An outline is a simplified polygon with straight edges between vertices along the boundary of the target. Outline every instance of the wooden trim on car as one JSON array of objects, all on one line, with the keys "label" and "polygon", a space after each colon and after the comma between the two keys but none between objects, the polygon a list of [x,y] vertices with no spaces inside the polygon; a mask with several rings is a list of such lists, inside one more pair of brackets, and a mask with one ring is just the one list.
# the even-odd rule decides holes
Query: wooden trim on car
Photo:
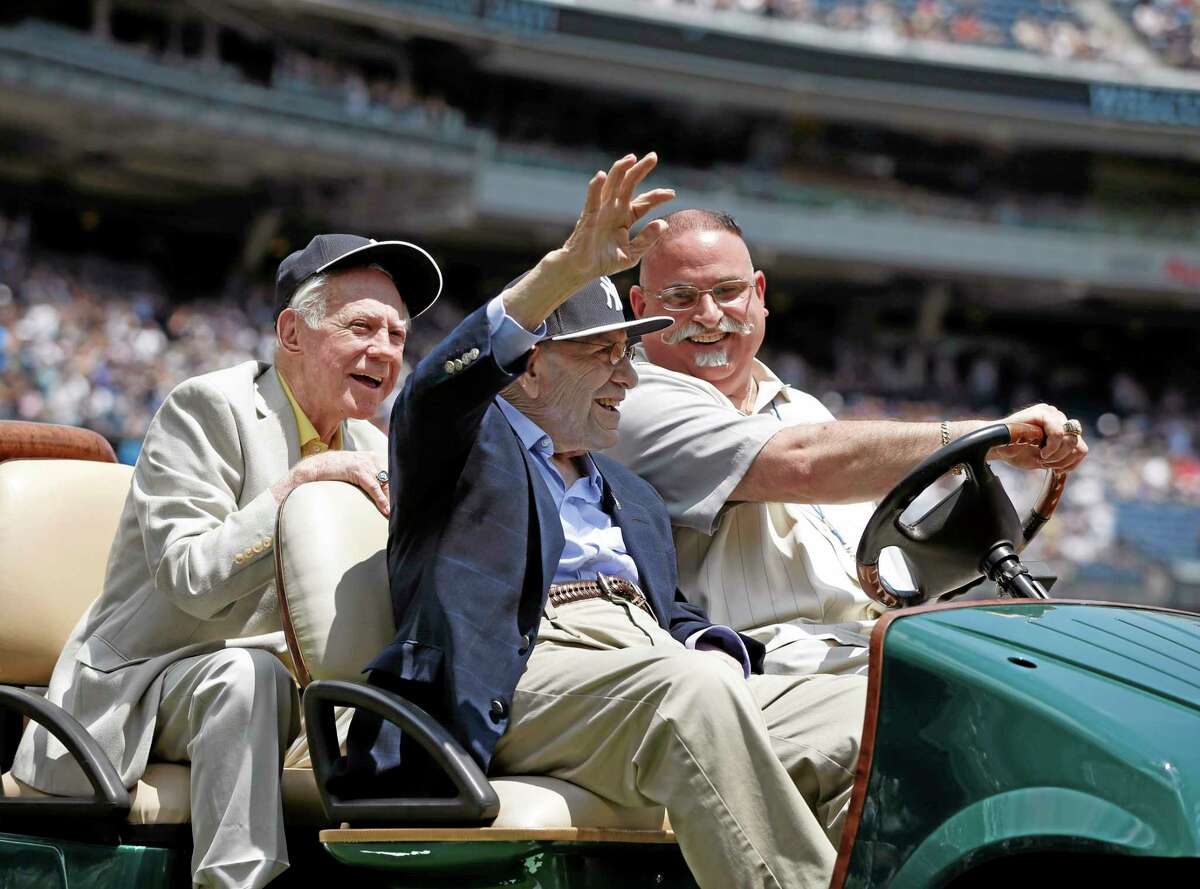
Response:
[{"label": "wooden trim on car", "polygon": [[[1030,519],[1026,521],[1025,540],[1029,540],[1052,516],[1062,497],[1067,480],[1067,472],[1060,470],[1049,470],[1044,485],[1033,507]],[[1040,427],[1032,424],[1020,423],[1008,423],[1011,445],[1022,445],[1034,447],[1041,447],[1045,440],[1045,431]]]},{"label": "wooden trim on car", "polygon": [[850,804],[844,824],[830,889],[842,889],[847,876],[853,844],[862,816],[874,750],[881,690],[884,637],[891,622],[901,616],[914,613],[924,609],[916,608],[902,611],[890,611],[881,616],[872,631],[869,644],[868,686],[863,728],[860,743],[860,750]]},{"label": "wooden trim on car", "polygon": [[1015,422],[1006,424],[1010,438],[1010,445],[1022,445],[1040,447],[1045,443],[1045,431],[1039,426],[1034,424]]},{"label": "wooden trim on car", "polygon": [[300,688],[304,689],[312,680],[311,674],[304,660],[303,653],[297,639],[286,593],[283,560],[284,537],[282,532],[283,510],[292,492],[289,492],[279,506],[277,513],[275,531],[274,557],[276,581],[276,592],[278,601],[280,618],[287,646],[291,655],[295,678]]},{"label": "wooden trim on car", "polygon": [[575,827],[569,828],[398,828],[370,828],[354,829],[343,826],[342,828],[321,830],[319,834],[319,841],[324,844],[348,843],[459,842],[511,842],[534,841],[624,843],[642,844],[675,844],[676,838],[673,830],[635,830],[631,829]]},{"label": "wooden trim on car", "polygon": [[1059,470],[1053,470],[1048,473],[1042,489],[1033,508],[1033,512],[1044,522],[1052,516],[1062,497],[1067,479],[1067,473]]},{"label": "wooden trim on car", "polygon": [[870,565],[860,563],[857,567],[858,582],[865,593],[876,602],[888,607],[893,607],[901,603],[883,587],[878,564]]},{"label": "wooden trim on car", "polygon": [[992,599],[930,604],[912,608],[887,612],[880,617],[870,637],[867,697],[860,751],[850,803],[842,834],[830,889],[843,889],[847,877],[852,850],[863,812],[875,746],[881,690],[883,655],[886,634],[892,623],[903,618],[938,611],[1016,604],[1059,605],[1081,605],[1138,609],[1200,618],[1200,613],[1148,605],[1076,599],[1053,598],[1049,599]]},{"label": "wooden trim on car", "polygon": [[0,420],[0,462],[12,459],[71,459],[113,463],[117,462],[115,452],[107,440],[92,430],[68,426],[36,422]]}]

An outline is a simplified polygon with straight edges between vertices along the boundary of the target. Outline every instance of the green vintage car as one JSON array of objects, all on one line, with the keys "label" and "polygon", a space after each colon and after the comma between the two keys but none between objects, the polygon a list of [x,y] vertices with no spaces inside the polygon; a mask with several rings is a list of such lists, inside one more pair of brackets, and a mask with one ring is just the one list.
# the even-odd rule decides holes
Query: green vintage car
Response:
[{"label": "green vintage car", "polygon": [[[1019,553],[1054,510],[1064,479],[1052,475],[1030,516],[1020,519],[984,460],[991,447],[1036,437],[1036,429],[998,425],[951,443],[914,470],[880,505],[859,547],[860,580],[869,592],[891,608],[874,629],[863,750],[833,887],[926,887],[1048,882],[1062,872],[1105,886],[1165,878],[1180,886],[1200,885],[1200,614],[1051,598],[1021,563]],[[292,864],[279,886],[348,879],[360,886],[576,889],[693,886],[662,809],[621,809],[577,787],[542,775],[488,780],[441,725],[402,699],[358,682],[360,662],[392,635],[384,559],[387,526],[357,489],[333,481],[298,488],[279,511],[276,556],[281,615],[304,705],[312,762],[285,763],[284,796]],[[65,637],[100,587],[108,546],[130,478],[103,440],[77,429],[0,422],[0,772],[7,768],[25,717],[49,724],[86,767],[96,791],[90,799],[47,798],[4,773],[0,803],[0,887],[161,887],[189,885],[188,767],[156,762],[134,789],[123,788],[83,726],[39,696]],[[365,801],[337,799],[321,789],[337,750],[335,704],[376,708],[419,738],[457,787],[456,796]],[[966,467],[964,483],[915,523],[901,517],[923,490],[956,464]],[[874,568],[882,548],[899,545],[912,567],[916,590],[892,590]],[[998,599],[943,604],[986,577],[998,586]]]}]

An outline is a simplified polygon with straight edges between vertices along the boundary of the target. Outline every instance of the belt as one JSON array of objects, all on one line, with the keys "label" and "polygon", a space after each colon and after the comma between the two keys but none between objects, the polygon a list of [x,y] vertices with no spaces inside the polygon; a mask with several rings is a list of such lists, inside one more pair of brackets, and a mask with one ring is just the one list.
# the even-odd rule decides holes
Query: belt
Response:
[{"label": "belt", "polygon": [[575,581],[551,585],[549,589],[549,600],[552,605],[557,606],[595,598],[624,599],[641,608],[653,617],[654,615],[644,594],[636,584],[623,578],[613,577],[598,573],[595,581]]}]

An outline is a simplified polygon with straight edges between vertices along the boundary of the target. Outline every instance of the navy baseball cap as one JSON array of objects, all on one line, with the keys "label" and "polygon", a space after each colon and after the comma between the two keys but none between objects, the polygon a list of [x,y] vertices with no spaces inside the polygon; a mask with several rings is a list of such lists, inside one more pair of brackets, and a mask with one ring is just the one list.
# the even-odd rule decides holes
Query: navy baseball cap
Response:
[{"label": "navy baseball cap", "polygon": [[[558,341],[575,340],[618,330],[626,330],[630,339],[669,327],[675,319],[665,316],[657,316],[629,321],[625,319],[622,303],[616,287],[606,275],[590,281],[572,295],[545,319],[546,332],[541,341]],[[507,286],[512,286],[522,279],[523,274]]]},{"label": "navy baseball cap", "polygon": [[293,252],[280,263],[276,280],[276,319],[289,304],[297,289],[313,275],[354,267],[378,265],[390,274],[398,289],[411,318],[416,318],[436,301],[442,289],[442,277],[439,267],[429,253],[417,245],[403,241],[379,241],[351,234],[324,234],[315,236],[303,250]]}]

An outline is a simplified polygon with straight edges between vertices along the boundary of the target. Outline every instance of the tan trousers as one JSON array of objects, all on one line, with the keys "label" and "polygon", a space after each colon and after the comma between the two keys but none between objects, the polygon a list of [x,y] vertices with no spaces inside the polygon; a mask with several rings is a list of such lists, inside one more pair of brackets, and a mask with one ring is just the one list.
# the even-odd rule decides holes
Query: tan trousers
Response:
[{"label": "tan trousers", "polygon": [[192,870],[195,885],[224,889],[256,889],[263,886],[288,867],[280,785],[283,752],[299,730],[299,707],[293,679],[279,659],[267,650],[237,648],[177,661],[165,671],[151,759],[191,762],[190,783],[193,845]]},{"label": "tan trousers", "polygon": [[841,639],[821,638],[812,631],[785,622],[742,631],[764,644],[767,650],[763,671],[768,674],[797,675],[825,674],[834,675],[867,675],[869,662],[869,628],[860,634],[840,629]]},{"label": "tan trousers", "polygon": [[687,650],[644,612],[627,604],[597,599],[547,609],[534,652],[513,696],[510,726],[496,748],[492,771],[497,774],[548,774],[567,780],[623,806],[665,805],[685,859],[702,889],[751,889],[755,887],[823,889],[828,885],[852,784],[864,711],[865,681],[857,676],[752,676],[748,681],[713,655]]}]

